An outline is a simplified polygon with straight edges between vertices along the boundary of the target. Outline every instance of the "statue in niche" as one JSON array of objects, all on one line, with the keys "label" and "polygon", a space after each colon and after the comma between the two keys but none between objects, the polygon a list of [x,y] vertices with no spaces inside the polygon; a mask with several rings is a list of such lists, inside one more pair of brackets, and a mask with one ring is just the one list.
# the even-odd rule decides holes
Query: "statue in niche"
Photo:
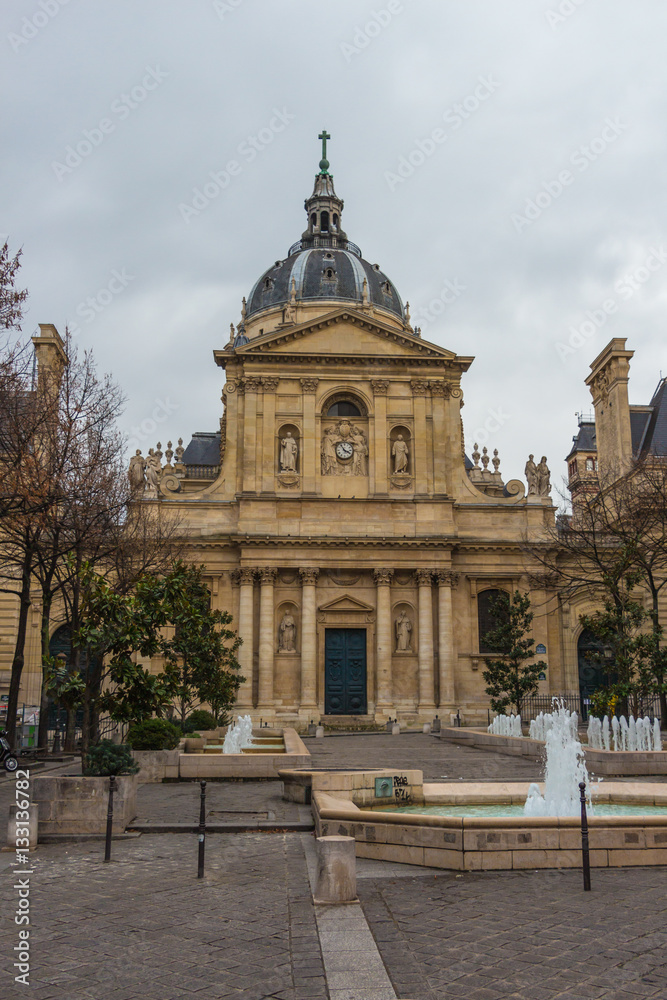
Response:
[{"label": "statue in niche", "polygon": [[550,471],[547,465],[547,461],[546,456],[542,456],[541,460],[537,468],[537,487],[536,491],[539,496],[549,496],[551,487],[550,486]]},{"label": "statue in niche", "polygon": [[134,456],[131,458],[128,471],[128,475],[132,492],[137,492],[144,489],[145,485],[145,475],[146,461],[143,457],[140,449],[137,449]]},{"label": "statue in niche", "polygon": [[337,458],[336,460],[335,445],[337,440],[333,427],[329,427],[324,432],[322,440],[321,455],[322,474],[323,476],[336,474]]},{"label": "statue in niche", "polygon": [[396,644],[396,652],[412,652],[411,641],[412,622],[403,610],[397,619],[395,624]]},{"label": "statue in niche", "polygon": [[146,460],[145,471],[148,488],[157,492],[159,481],[159,475],[161,471],[161,465],[160,460],[151,447]]},{"label": "statue in niche", "polygon": [[298,443],[289,430],[287,431],[286,436],[281,439],[280,464],[280,468],[281,472],[291,472],[296,473],[297,469]]},{"label": "statue in niche", "polygon": [[360,428],[353,426],[351,438],[353,443],[354,455],[353,453],[352,474],[362,476],[367,474],[366,464],[366,460],[368,453],[368,446],[365,434]]},{"label": "statue in niche", "polygon": [[394,463],[394,474],[407,474],[408,470],[408,461],[409,451],[406,443],[403,439],[403,435],[399,434],[392,448],[392,455]]},{"label": "statue in niche", "polygon": [[294,652],[296,648],[296,624],[292,615],[288,612],[284,614],[279,627],[279,641],[278,648],[279,652]]},{"label": "statue in niche", "polygon": [[533,454],[530,454],[524,470],[528,486],[528,495],[538,495],[538,468],[534,462],[534,458]]}]

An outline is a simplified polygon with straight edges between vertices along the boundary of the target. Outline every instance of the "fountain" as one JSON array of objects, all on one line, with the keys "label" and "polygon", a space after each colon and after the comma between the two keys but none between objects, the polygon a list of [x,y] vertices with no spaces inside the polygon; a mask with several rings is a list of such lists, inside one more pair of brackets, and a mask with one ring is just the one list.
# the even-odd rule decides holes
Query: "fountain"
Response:
[{"label": "fountain", "polygon": [[224,740],[222,750],[223,754],[237,754],[250,747],[253,743],[252,736],[252,721],[250,715],[239,716],[236,723],[229,727]]},{"label": "fountain", "polygon": [[[631,715],[628,721],[623,715],[620,720],[614,715],[611,720],[611,731],[614,751],[645,752],[662,751],[662,743],[659,720],[655,719],[652,724],[648,717],[640,717],[636,719]],[[589,748],[610,750],[610,719],[605,715],[602,721],[592,716],[589,717],[588,730],[588,744]]]},{"label": "fountain", "polygon": [[561,703],[556,711],[550,714],[550,723],[546,733],[546,759],[544,796],[535,782],[530,785],[524,809],[524,816],[577,816],[580,811],[579,782],[586,783],[588,808],[591,809],[589,778],[584,759],[584,753],[576,731],[576,713],[572,714]]},{"label": "fountain", "polygon": [[504,736],[523,737],[522,729],[521,716],[512,714],[510,716],[504,715],[497,715],[489,726],[487,731],[492,734]]}]

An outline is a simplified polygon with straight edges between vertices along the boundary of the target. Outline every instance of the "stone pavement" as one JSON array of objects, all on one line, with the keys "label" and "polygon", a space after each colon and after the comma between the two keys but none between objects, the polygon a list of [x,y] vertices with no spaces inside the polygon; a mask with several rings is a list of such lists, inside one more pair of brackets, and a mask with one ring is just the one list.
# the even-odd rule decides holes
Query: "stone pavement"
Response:
[{"label": "stone pavement", "polygon": [[[334,931],[312,903],[309,869],[312,865],[312,838],[305,833],[248,834],[207,836],[205,879],[197,881],[197,835],[153,834],[113,843],[113,863],[103,864],[103,843],[42,845],[32,857],[36,873],[31,878],[31,987],[13,983],[12,950],[19,937],[13,919],[16,903],[11,854],[0,854],[0,905],[4,914],[0,998],[8,1000],[29,996],[42,1000],[173,1000],[183,997],[294,1000],[386,1000],[390,998],[492,1000],[611,1000],[667,997],[667,898],[664,869],[593,870],[593,891],[584,895],[578,871],[458,874],[363,860],[357,864],[359,905],[343,922],[347,929]],[[406,766],[423,768],[426,778],[530,778],[540,776],[535,764],[448,744],[420,734],[360,735],[307,740],[317,766]],[[207,784],[208,814],[275,814],[277,819],[296,818],[299,809],[280,799],[278,782]],[[139,797],[139,814],[151,820],[197,817],[199,784],[143,785]],[[337,933],[348,951],[354,950],[356,924],[359,949],[359,980],[351,991],[339,975],[343,965],[350,974],[350,956],[336,955]],[[371,985],[371,970],[378,969],[378,989]]]},{"label": "stone pavement", "polygon": [[440,873],[397,879],[359,879],[359,893],[365,913],[398,996],[424,1000],[458,997],[472,1000],[584,1000],[631,1000],[667,997],[667,901],[665,869],[592,870],[592,892],[583,893],[579,871],[451,874]]},{"label": "stone pavement", "polygon": [[327,735],[324,739],[308,738],[304,740],[315,767],[357,767],[380,768],[395,767],[423,769],[425,781],[436,781],[446,778],[450,780],[509,780],[526,781],[541,780],[542,769],[539,763],[446,742],[429,735],[405,732],[397,736],[383,733],[373,734]]}]

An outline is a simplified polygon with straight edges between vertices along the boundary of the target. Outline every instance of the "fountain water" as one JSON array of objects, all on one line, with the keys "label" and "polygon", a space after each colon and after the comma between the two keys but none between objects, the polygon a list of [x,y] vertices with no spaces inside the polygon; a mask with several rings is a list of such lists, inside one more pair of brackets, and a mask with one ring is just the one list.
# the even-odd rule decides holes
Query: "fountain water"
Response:
[{"label": "fountain water", "polygon": [[510,716],[504,715],[497,715],[488,727],[488,732],[497,735],[519,737],[523,737],[522,729],[521,716],[512,714]]},{"label": "fountain water", "polygon": [[[634,719],[631,714],[629,720],[621,716],[620,723],[616,715],[611,718],[611,728],[614,751],[658,751],[662,749],[662,743],[659,720],[655,720],[653,725],[648,717]],[[610,719],[605,715],[602,721],[592,716],[589,717],[588,730],[588,744],[590,748],[610,750]]]},{"label": "fountain water", "polygon": [[241,753],[243,749],[252,746],[252,721],[249,715],[239,717],[236,723],[229,727],[223,743],[223,754],[230,754]]},{"label": "fountain water", "polygon": [[[547,734],[553,726],[556,713],[546,713],[540,712],[539,716],[530,722],[529,729],[529,735],[531,739],[546,741]],[[569,716],[570,722],[570,726],[573,736],[576,737],[578,730],[578,717],[575,711]]]},{"label": "fountain water", "polygon": [[551,713],[549,727],[546,732],[545,792],[543,797],[536,783],[530,785],[524,811],[525,816],[577,816],[580,811],[579,783],[583,781],[586,785],[588,806],[591,810],[589,778],[585,763],[583,750],[576,731],[577,717],[561,704],[556,711]]}]

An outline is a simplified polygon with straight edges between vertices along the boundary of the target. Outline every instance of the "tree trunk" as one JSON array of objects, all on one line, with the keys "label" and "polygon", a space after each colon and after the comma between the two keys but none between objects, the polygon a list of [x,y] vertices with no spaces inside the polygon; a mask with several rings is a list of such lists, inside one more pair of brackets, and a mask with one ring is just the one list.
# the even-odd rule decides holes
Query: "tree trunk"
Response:
[{"label": "tree trunk", "polygon": [[41,634],[42,658],[42,676],[38,738],[38,748],[44,750],[48,749],[48,719],[49,697],[45,690],[45,678],[44,663],[49,654],[49,641],[50,615],[52,598],[50,594],[43,592],[42,601]]},{"label": "tree trunk", "polygon": [[31,604],[30,593],[31,576],[33,553],[29,546],[25,552],[22,569],[21,589],[19,599],[19,617],[16,642],[11,672],[11,676],[7,714],[7,731],[9,744],[14,747],[16,739],[16,718],[24,659],[28,617]]},{"label": "tree trunk", "polygon": [[64,752],[74,752],[76,748],[75,745],[75,730],[76,708],[68,707],[67,710],[67,716],[65,733]]},{"label": "tree trunk", "polygon": [[664,683],[664,675],[659,658],[659,641],[660,635],[659,612],[659,594],[657,590],[650,580],[651,587],[652,607],[651,612],[652,628],[656,641],[656,665],[654,672],[657,682],[660,686],[659,695],[661,726],[663,729],[667,728],[667,694],[662,686]]}]

